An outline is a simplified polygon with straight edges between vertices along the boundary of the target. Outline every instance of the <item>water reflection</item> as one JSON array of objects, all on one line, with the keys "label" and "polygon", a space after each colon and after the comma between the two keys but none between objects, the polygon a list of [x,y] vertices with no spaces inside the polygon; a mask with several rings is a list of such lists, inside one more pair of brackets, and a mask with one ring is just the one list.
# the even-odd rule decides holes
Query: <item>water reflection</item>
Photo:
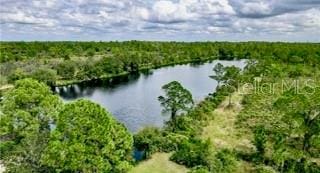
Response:
[{"label": "water reflection", "polygon": [[78,84],[55,88],[55,91],[66,101],[73,100],[79,98],[87,98],[98,103],[109,110],[118,120],[122,122],[128,127],[130,131],[135,132],[146,126],[154,126],[161,127],[168,118],[168,116],[161,116],[161,111],[162,109],[157,99],[158,96],[163,94],[161,87],[165,84],[174,80],[178,81],[193,94],[194,99],[197,101],[201,100],[209,93],[213,92],[218,83],[207,76],[212,75],[212,69],[215,64],[219,62],[227,66],[234,65],[243,68],[245,65],[245,60],[241,61],[215,61],[207,63],[199,64],[179,65],[152,70],[147,70],[140,74],[118,77],[111,80],[94,80]]}]

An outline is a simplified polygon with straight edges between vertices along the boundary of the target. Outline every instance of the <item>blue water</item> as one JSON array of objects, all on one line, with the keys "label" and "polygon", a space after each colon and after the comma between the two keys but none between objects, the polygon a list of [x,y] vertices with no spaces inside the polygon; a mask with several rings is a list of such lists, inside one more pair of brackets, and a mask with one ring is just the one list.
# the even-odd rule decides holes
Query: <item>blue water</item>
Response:
[{"label": "blue water", "polygon": [[186,65],[178,65],[156,69],[144,74],[132,75],[126,77],[115,79],[112,82],[108,81],[93,81],[56,88],[56,92],[66,101],[70,101],[79,98],[86,98],[100,104],[113,114],[120,122],[124,123],[129,130],[134,133],[146,126],[151,126],[160,127],[168,120],[168,116],[161,114],[162,109],[157,98],[164,93],[160,88],[165,84],[174,80],[178,81],[191,92],[195,101],[198,102],[206,97],[210,93],[214,92],[218,82],[208,77],[213,74],[212,70],[215,64],[220,63],[226,66],[234,65],[241,68],[245,67],[245,60],[225,61],[218,60],[198,65],[194,65],[190,64]]}]

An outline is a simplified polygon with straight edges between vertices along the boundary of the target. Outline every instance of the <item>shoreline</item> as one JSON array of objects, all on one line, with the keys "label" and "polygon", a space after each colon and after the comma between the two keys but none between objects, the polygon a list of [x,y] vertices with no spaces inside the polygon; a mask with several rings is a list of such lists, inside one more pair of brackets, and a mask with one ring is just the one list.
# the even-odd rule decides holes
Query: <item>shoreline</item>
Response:
[{"label": "shoreline", "polygon": [[[56,81],[56,84],[52,87],[60,87],[65,86],[82,83],[83,82],[87,82],[95,80],[106,80],[129,75],[133,73],[127,72],[122,72],[122,73],[110,75],[103,76],[91,78],[90,79],[74,80],[60,80]],[[144,71],[157,69],[165,67],[173,66],[178,65],[184,65],[194,63],[204,63],[216,60],[219,60],[218,57],[214,57],[214,58],[201,59],[200,61],[198,60],[192,60],[182,61],[175,63],[170,63],[162,65],[156,66],[157,65],[152,65],[148,67],[143,67],[138,69],[137,73],[140,73]]]},{"label": "shoreline", "polygon": [[[50,87],[60,87],[65,86],[82,83],[83,82],[87,82],[95,80],[110,80],[114,78],[125,76],[132,74],[133,73],[127,72],[124,72],[116,74],[108,75],[97,77],[85,79],[81,79],[65,80],[57,80],[53,86]],[[209,58],[196,60],[187,60],[174,63],[174,62],[161,65],[152,65],[139,68],[140,69],[136,72],[140,74],[141,73],[144,71],[152,70],[161,68],[166,67],[178,65],[184,65],[193,63],[197,63],[202,64],[200,63],[205,63],[216,60],[220,60],[219,59],[218,57],[213,57]],[[1,92],[5,91],[14,87],[14,85],[12,84],[7,84],[0,86],[0,90]]]}]

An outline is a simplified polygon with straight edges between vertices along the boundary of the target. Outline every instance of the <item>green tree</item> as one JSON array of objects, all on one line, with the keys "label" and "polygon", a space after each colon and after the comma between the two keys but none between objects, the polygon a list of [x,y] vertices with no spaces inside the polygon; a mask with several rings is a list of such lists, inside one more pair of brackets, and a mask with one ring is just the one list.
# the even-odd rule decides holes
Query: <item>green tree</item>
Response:
[{"label": "green tree", "polygon": [[13,83],[18,80],[26,78],[27,74],[20,68],[17,68],[13,73],[9,74],[8,78],[8,82],[11,83]]},{"label": "green tree", "polygon": [[219,63],[215,65],[213,69],[214,73],[215,74],[209,77],[217,81],[218,82],[218,86],[219,86],[221,81],[223,81],[224,77],[225,70],[223,69],[225,69],[223,65],[220,63]]},{"label": "green tree", "polygon": [[175,121],[176,117],[178,113],[187,111],[191,108],[192,108],[194,102],[193,101],[191,93],[186,89],[178,82],[177,81],[173,81],[163,86],[162,88],[165,92],[165,96],[159,96],[158,99],[163,107],[164,107],[164,112],[170,112],[171,114],[171,120]]},{"label": "green tree", "polygon": [[66,104],[63,110],[59,114],[56,124],[56,128],[52,132],[49,143],[42,158],[44,164],[54,168],[57,171],[93,172],[124,172],[131,167],[131,158],[133,142],[133,137],[122,124],[118,123],[104,108],[90,101],[81,99],[77,101]]},{"label": "green tree", "polygon": [[274,103],[273,108],[280,118],[279,122],[274,125],[270,124],[271,139],[273,139],[273,148],[272,159],[277,165],[281,173],[282,172],[312,172],[311,169],[320,169],[311,165],[309,157],[315,153],[319,153],[319,148],[313,145],[312,140],[318,138],[320,134],[320,99],[320,88],[304,87],[304,88],[297,90],[297,88],[293,88],[283,93],[279,99]]},{"label": "green tree", "polygon": [[284,115],[282,119],[287,128],[287,131],[293,134],[297,134],[301,136],[302,142],[302,151],[309,151],[310,147],[311,139],[316,136],[320,134],[320,87],[313,88],[309,87],[306,87],[299,91],[295,90],[297,89],[292,89],[284,93],[281,98],[280,98],[275,102],[274,107],[275,109],[280,111]]},{"label": "green tree", "polygon": [[95,54],[96,53],[94,49],[92,48],[90,48],[86,50],[86,56],[93,57]]},{"label": "green tree", "polygon": [[108,74],[117,74],[121,72],[122,72],[122,62],[118,59],[114,57],[104,57],[101,61],[99,65],[103,67],[101,67],[103,71],[104,72]]},{"label": "green tree", "polygon": [[210,168],[211,164],[211,160],[214,156],[210,146],[211,145],[210,140],[203,141],[199,139],[193,138],[189,139],[191,140],[186,140],[179,144],[177,151],[172,155],[170,159],[180,164],[186,165],[186,166],[191,168],[197,166],[202,166]]},{"label": "green tree", "polygon": [[57,74],[65,79],[73,79],[75,75],[76,69],[76,62],[69,60],[67,60],[62,62],[56,66]]},{"label": "green tree", "polygon": [[161,131],[160,129],[153,127],[147,127],[140,131],[135,135],[134,136],[134,144],[136,148],[136,149],[145,151],[144,152],[144,157],[147,158],[148,158],[154,153],[161,150],[162,145],[166,142],[164,136]]},{"label": "green tree", "polygon": [[39,162],[42,152],[47,144],[50,131],[50,122],[52,122],[56,115],[62,103],[59,97],[55,96],[48,87],[44,84],[31,79],[22,79],[24,80],[17,81],[14,89],[10,91],[4,96],[4,100],[1,102],[0,117],[0,135],[1,157],[4,161],[8,172],[19,172],[23,171],[28,172],[39,172],[44,169]]},{"label": "green tree", "polygon": [[237,90],[237,86],[238,82],[239,82],[241,69],[237,67],[233,66],[229,67],[226,67],[224,68],[225,70],[223,77],[223,81],[225,84],[227,91],[228,89],[229,95],[229,105],[227,106],[232,106],[232,100],[231,102],[232,94],[232,93],[236,91]]},{"label": "green tree", "polygon": [[30,77],[51,86],[55,84],[57,77],[57,73],[56,71],[51,69],[39,68],[40,69],[36,69],[33,73],[31,73]]}]

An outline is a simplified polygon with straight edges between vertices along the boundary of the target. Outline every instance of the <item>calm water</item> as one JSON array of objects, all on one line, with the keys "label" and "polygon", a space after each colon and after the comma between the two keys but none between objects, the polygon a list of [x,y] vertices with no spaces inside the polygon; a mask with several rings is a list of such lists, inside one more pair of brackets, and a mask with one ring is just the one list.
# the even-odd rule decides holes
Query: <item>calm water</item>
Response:
[{"label": "calm water", "polygon": [[130,131],[135,132],[144,127],[151,126],[161,127],[163,124],[169,117],[161,113],[162,108],[160,106],[157,97],[163,94],[161,87],[165,84],[174,80],[178,81],[191,92],[195,101],[198,102],[203,99],[216,88],[217,82],[207,76],[212,75],[212,69],[215,64],[219,62],[226,66],[234,65],[241,68],[245,67],[245,63],[244,59],[239,61],[213,61],[209,63],[205,63],[200,65],[178,65],[170,67],[165,67],[160,69],[156,69],[144,74],[127,76],[116,79],[112,81],[94,81],[61,87],[57,87],[55,90],[66,102],[80,98],[86,98],[100,104],[112,113],[119,121],[123,122]]}]

